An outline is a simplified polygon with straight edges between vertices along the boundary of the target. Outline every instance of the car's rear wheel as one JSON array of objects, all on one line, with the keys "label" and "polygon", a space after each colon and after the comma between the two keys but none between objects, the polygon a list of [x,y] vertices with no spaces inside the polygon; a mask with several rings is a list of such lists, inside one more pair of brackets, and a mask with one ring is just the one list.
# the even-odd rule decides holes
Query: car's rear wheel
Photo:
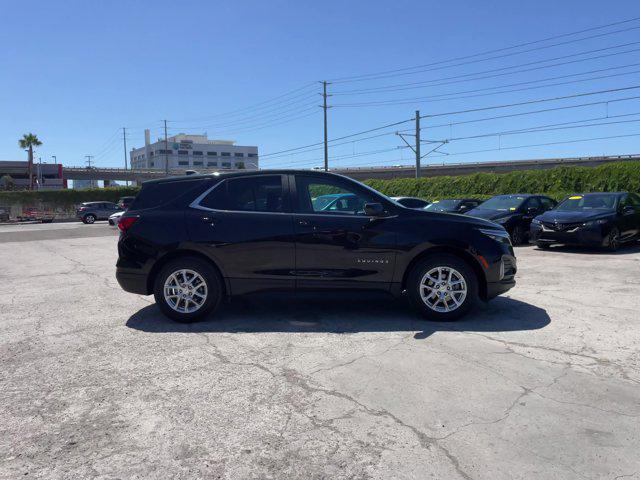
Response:
[{"label": "car's rear wheel", "polygon": [[445,254],[437,254],[425,258],[413,267],[407,279],[407,291],[412,304],[422,315],[431,320],[442,321],[456,320],[466,314],[478,300],[478,279],[472,268],[463,260],[453,255]]},{"label": "car's rear wheel", "polygon": [[515,225],[510,233],[511,239],[513,245],[519,245],[523,243],[525,237],[525,233],[523,227],[520,225]]},{"label": "car's rear wheel", "polygon": [[88,224],[93,224],[96,220],[96,216],[92,214],[88,214],[83,217],[83,223]]},{"label": "car's rear wheel", "polygon": [[548,250],[549,249],[551,245],[549,243],[543,242],[537,242],[536,245],[539,249],[546,250]]},{"label": "car's rear wheel", "polygon": [[171,319],[183,323],[190,323],[201,319],[215,310],[219,305],[223,292],[222,282],[216,270],[206,261],[192,257],[183,257],[172,260],[165,265],[156,277],[154,285],[154,294],[156,302],[162,312]]}]

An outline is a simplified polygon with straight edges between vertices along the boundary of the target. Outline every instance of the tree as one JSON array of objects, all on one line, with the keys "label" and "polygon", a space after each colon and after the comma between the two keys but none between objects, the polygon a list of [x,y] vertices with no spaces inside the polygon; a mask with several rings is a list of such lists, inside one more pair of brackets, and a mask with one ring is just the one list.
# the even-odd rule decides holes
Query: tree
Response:
[{"label": "tree", "polygon": [[28,159],[28,167],[29,185],[29,189],[33,189],[33,147],[36,147],[42,145],[42,142],[38,139],[36,135],[32,133],[22,135],[24,136],[19,140],[19,144],[20,148],[24,149],[28,149],[29,158]]},{"label": "tree", "polygon": [[1,177],[0,178],[0,189],[5,190],[13,190],[15,186],[15,182],[13,178],[9,175],[5,175]]}]

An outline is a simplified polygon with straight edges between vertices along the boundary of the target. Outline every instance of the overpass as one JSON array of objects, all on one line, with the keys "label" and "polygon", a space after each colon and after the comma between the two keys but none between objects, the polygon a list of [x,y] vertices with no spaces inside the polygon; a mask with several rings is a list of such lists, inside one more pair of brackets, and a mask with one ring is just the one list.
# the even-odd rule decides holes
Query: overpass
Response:
[{"label": "overpass", "polygon": [[[482,172],[487,173],[505,173],[515,171],[545,169],[561,166],[582,166],[593,167],[612,162],[640,160],[640,154],[633,155],[580,157],[482,162],[449,163],[437,164],[426,164],[422,166],[421,173],[423,177],[465,175]],[[178,176],[187,173],[184,169],[166,171],[156,170],[128,170],[116,168],[74,167],[64,167],[63,174],[64,179],[79,180],[96,180],[141,182],[147,180],[169,176]],[[331,169],[331,172],[338,173],[358,180],[377,179],[410,178],[415,176],[415,166],[408,165],[387,166]],[[198,173],[213,173],[221,170],[199,169]],[[239,171],[226,169],[223,172]]]}]

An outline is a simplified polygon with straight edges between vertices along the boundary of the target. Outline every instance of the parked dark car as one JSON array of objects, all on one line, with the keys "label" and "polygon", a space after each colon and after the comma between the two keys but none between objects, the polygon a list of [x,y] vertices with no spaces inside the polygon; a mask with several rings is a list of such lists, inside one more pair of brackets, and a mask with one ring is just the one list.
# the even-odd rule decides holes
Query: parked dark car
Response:
[{"label": "parked dark car", "polygon": [[116,204],[111,202],[95,201],[93,202],[84,202],[76,209],[76,217],[86,224],[92,224],[98,220],[108,220],[109,216],[122,209]]},{"label": "parked dark car", "polygon": [[[515,283],[516,261],[507,232],[497,224],[485,220],[405,208],[365,185],[340,175],[322,172],[281,170],[268,172],[244,172],[169,178],[145,182],[133,205],[122,217],[118,225],[121,232],[118,244],[117,279],[123,290],[143,295],[154,294],[161,312],[180,322],[193,321],[215,310],[222,298],[268,290],[376,290],[399,295],[404,291],[418,310],[431,319],[452,320],[462,316],[480,299],[487,300],[512,288]],[[333,200],[317,202],[327,192],[357,198],[349,202],[354,209],[327,210]]]},{"label": "parked dark car", "polygon": [[513,245],[518,245],[524,242],[528,238],[530,224],[533,218],[554,207],[558,202],[546,196],[525,194],[515,194],[513,195],[501,195],[495,196],[484,202],[478,207],[467,212],[468,215],[480,218],[491,220],[501,225],[509,232]]},{"label": "parked dark car", "polygon": [[425,207],[425,210],[434,212],[457,213],[465,213],[479,206],[483,201],[478,199],[468,198],[461,199],[447,199],[437,200]]},{"label": "parked dark car", "polygon": [[120,208],[120,210],[127,210],[133,202],[135,198],[135,196],[126,196],[121,198],[120,198],[117,204]]},{"label": "parked dark car", "polygon": [[395,201],[408,208],[417,209],[422,209],[429,205],[429,201],[420,198],[412,197],[390,197]]},{"label": "parked dark car", "polygon": [[554,244],[580,245],[594,247],[603,247],[615,250],[623,243],[634,241],[640,239],[640,196],[634,193],[619,192],[615,193],[593,193],[577,194],[567,197],[553,209],[535,218],[531,224],[531,240],[541,248],[547,248]]}]

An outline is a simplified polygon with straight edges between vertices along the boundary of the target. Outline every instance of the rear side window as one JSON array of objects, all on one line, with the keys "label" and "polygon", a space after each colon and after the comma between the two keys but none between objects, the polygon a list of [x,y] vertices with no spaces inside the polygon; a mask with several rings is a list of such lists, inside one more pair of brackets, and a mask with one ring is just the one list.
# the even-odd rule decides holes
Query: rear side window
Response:
[{"label": "rear side window", "polygon": [[282,177],[279,175],[272,175],[268,176],[260,176],[232,179],[228,181],[227,190],[227,200],[228,210],[239,211],[280,212],[284,212],[284,199],[282,183]]},{"label": "rear side window", "polygon": [[143,184],[142,189],[135,199],[130,210],[137,210],[154,208],[172,201],[193,190],[202,184],[202,180],[192,180],[190,181],[179,181]]},{"label": "rear side window", "polygon": [[540,200],[545,210],[549,210],[555,207],[555,202],[552,200],[548,198],[544,197],[540,197]]}]

